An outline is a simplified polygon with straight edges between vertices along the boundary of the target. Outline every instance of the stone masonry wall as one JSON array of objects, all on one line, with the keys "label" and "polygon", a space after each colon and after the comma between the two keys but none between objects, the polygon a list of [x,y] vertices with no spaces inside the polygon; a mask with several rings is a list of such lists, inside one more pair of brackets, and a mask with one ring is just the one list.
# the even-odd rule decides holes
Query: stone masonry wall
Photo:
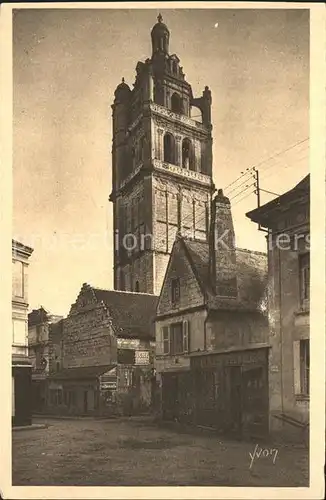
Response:
[{"label": "stone masonry wall", "polygon": [[85,310],[68,316],[64,322],[64,340],[63,349],[64,353],[63,360],[64,368],[68,368],[88,366],[98,366],[114,364],[116,360],[117,351],[116,342],[111,323],[104,306],[94,306],[85,308]]}]

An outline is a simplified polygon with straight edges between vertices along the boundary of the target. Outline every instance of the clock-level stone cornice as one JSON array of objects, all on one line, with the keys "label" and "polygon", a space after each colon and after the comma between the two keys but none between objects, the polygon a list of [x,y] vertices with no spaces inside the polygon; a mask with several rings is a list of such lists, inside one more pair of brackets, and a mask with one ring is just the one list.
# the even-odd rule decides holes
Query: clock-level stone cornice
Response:
[{"label": "clock-level stone cornice", "polygon": [[[195,183],[202,186],[213,187],[214,185],[210,176],[202,173],[190,170],[156,159],[152,160],[152,166],[151,171],[156,171],[157,173],[169,176],[169,178],[173,177],[177,180],[181,180],[191,182],[191,184]],[[141,163],[121,184],[116,192],[112,191],[109,199],[112,201],[118,194],[122,194],[125,190],[130,188],[132,184],[140,180],[142,176],[148,174],[148,169]]]},{"label": "clock-level stone cornice", "polygon": [[208,186],[208,187],[213,185],[211,176],[195,171],[189,170],[179,166],[175,165],[157,159],[153,159],[153,165],[154,171],[166,174],[171,178],[172,177],[189,181],[193,184],[194,182],[200,185]]}]

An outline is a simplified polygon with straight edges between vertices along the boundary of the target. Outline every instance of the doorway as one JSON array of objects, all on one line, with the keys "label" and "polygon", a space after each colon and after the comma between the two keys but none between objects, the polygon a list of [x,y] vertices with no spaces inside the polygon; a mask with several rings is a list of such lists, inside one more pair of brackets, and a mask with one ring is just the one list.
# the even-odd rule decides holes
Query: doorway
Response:
[{"label": "doorway", "polygon": [[249,367],[243,369],[242,380],[243,406],[243,429],[244,433],[253,437],[262,437],[268,432],[268,391],[266,371],[266,367]]},{"label": "doorway", "polygon": [[234,436],[240,437],[242,430],[242,395],[241,372],[241,367],[239,366],[229,367],[230,385],[230,430]]},{"label": "doorway", "polygon": [[178,377],[173,374],[163,374],[162,381],[162,402],[163,420],[176,420],[178,416]]}]

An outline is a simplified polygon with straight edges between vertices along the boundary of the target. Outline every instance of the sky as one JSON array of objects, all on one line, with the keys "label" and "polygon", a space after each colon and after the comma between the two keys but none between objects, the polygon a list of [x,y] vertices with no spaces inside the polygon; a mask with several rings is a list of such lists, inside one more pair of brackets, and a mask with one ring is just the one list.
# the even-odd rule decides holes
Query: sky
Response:
[{"label": "sky", "polygon": [[[159,12],[155,9],[100,9],[50,9],[16,10],[13,22],[13,237],[35,248],[29,266],[29,301],[31,309],[42,305],[55,314],[67,314],[84,281],[103,288],[113,288],[113,254],[112,205],[108,200],[111,189],[111,144],[112,140],[111,107],[115,89],[123,76],[129,85],[133,84],[137,62],[151,56],[150,32]],[[170,53],[177,53],[195,96],[200,96],[206,84],[212,91],[213,151],[213,175],[216,188],[223,188],[231,200],[236,235],[237,247],[266,251],[265,235],[244,214],[258,206],[250,174],[235,182],[247,168],[258,165],[261,188],[279,195],[291,188],[309,172],[309,14],[308,10],[178,9],[161,9],[163,19],[170,31]],[[266,202],[276,196],[261,191],[261,203]]]}]

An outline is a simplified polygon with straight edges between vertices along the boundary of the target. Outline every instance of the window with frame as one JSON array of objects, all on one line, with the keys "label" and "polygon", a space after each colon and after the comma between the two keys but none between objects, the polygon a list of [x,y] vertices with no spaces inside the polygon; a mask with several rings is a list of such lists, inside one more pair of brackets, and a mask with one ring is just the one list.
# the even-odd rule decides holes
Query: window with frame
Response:
[{"label": "window with frame", "polygon": [[190,350],[190,348],[189,321],[185,320],[162,327],[162,333],[163,353],[166,354],[175,355],[188,353]]},{"label": "window with frame", "polygon": [[23,298],[24,296],[24,284],[23,267],[23,263],[19,261],[15,260],[14,260],[12,264],[13,269],[12,274],[12,290],[13,296]]},{"label": "window with frame", "polygon": [[309,395],[310,391],[309,392],[310,378],[310,344],[309,339],[305,339],[300,341],[300,385],[301,391],[300,391],[302,395]]},{"label": "window with frame", "polygon": [[299,270],[300,292],[300,303],[302,307],[306,308],[309,306],[310,292],[310,253],[299,254]]},{"label": "window with frame", "polygon": [[178,304],[180,301],[180,280],[179,278],[175,278],[171,280],[171,299],[173,304]]}]

